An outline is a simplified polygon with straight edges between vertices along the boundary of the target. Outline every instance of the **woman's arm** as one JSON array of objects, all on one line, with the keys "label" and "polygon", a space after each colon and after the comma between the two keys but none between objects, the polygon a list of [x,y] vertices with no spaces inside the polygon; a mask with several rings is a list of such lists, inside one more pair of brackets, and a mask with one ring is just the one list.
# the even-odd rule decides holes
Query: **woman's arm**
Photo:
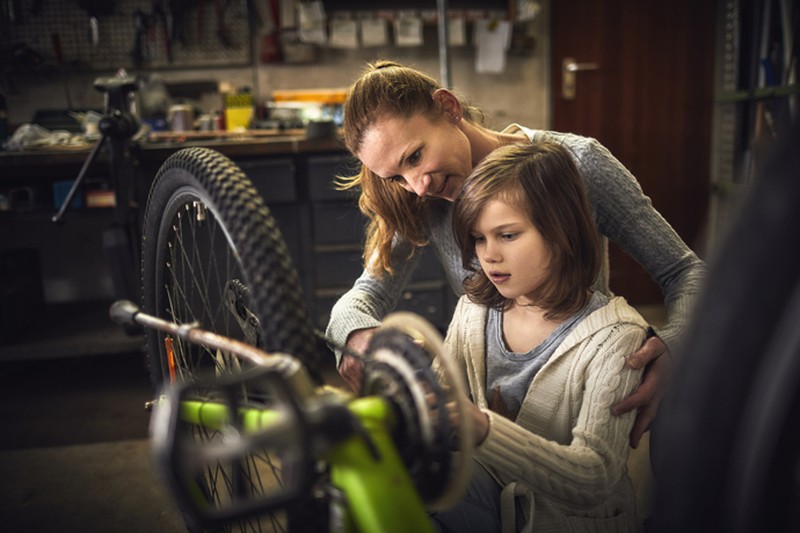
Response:
[{"label": "woman's arm", "polygon": [[653,206],[634,177],[607,149],[594,139],[582,139],[575,149],[586,184],[599,229],[605,236],[616,243],[648,272],[664,293],[667,323],[656,332],[670,352],[674,354],[675,344],[686,327],[694,300],[701,289],[706,273],[706,266],[678,235],[672,227]]},{"label": "woman's arm", "polygon": [[[418,254],[408,258],[412,246],[404,242],[398,242],[393,252],[395,268],[392,274],[385,273],[379,277],[371,274],[365,270],[355,282],[353,287],[340,298],[332,308],[329,323],[326,329],[326,336],[337,346],[345,345],[355,331],[378,327],[384,316],[394,309],[406,284],[418,262]],[[334,349],[338,367],[341,361],[342,352]]]},{"label": "woman's arm", "polygon": [[635,448],[655,417],[669,378],[672,357],[680,357],[674,349],[686,329],[694,302],[706,276],[706,266],[656,210],[632,174],[604,147],[594,139],[567,136],[575,152],[585,179],[589,196],[600,230],[606,237],[620,245],[625,252],[643,266],[661,288],[664,295],[667,321],[628,361],[630,367],[637,370],[646,368],[642,382],[634,393],[615,406],[615,413],[637,412],[636,421],[630,436],[630,445]]}]

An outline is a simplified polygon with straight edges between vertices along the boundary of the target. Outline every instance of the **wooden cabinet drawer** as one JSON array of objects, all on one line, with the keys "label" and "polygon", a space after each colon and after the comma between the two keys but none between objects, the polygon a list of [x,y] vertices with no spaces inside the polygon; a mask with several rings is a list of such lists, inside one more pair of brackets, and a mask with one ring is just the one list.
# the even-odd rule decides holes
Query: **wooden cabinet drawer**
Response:
[{"label": "wooden cabinet drawer", "polygon": [[237,161],[237,164],[250,179],[267,204],[287,203],[296,201],[298,197],[296,181],[296,171],[294,163],[289,157],[280,159],[270,160]]},{"label": "wooden cabinet drawer", "polygon": [[332,244],[351,243],[360,247],[362,243],[366,219],[360,212],[354,204],[340,203],[319,203],[313,205],[313,220],[314,242],[318,244]]},{"label": "wooden cabinet drawer", "polygon": [[302,243],[303,235],[298,215],[296,206],[292,205],[271,205],[269,208],[286,244],[295,267],[302,273],[303,269],[302,256]]},{"label": "wooden cabinet drawer", "polygon": [[349,193],[337,190],[335,186],[334,181],[337,176],[354,174],[356,167],[353,158],[347,155],[333,155],[329,156],[314,156],[308,158],[309,195],[312,201],[341,200],[348,197]]},{"label": "wooden cabinet drawer", "polygon": [[[396,309],[411,312],[420,315],[442,331],[446,331],[450,318],[450,313],[447,302],[447,287],[439,283],[413,285],[403,292],[397,305]],[[314,302],[313,320],[316,327],[324,330],[327,326],[330,319],[330,313],[333,306],[349,287],[338,290],[331,290],[323,291],[315,297]]]},{"label": "wooden cabinet drawer", "polygon": [[441,328],[446,328],[448,319],[446,309],[446,298],[445,293],[446,287],[442,286],[427,288],[411,288],[404,290],[398,303],[397,310],[409,311],[417,314],[428,320],[434,325]]},{"label": "wooden cabinet drawer", "polygon": [[320,287],[351,287],[362,271],[362,262],[360,251],[349,251],[318,253],[314,254],[314,274],[315,286]]},{"label": "wooden cabinet drawer", "polygon": [[415,270],[412,274],[411,279],[413,281],[421,281],[440,280],[444,278],[444,272],[435,253],[430,247],[423,248],[422,254]]}]

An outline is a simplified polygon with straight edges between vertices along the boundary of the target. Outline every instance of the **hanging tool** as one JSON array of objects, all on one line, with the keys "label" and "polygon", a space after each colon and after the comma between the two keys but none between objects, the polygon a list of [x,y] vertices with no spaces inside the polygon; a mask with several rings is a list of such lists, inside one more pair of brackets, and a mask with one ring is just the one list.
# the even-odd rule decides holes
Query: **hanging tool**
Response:
[{"label": "hanging tool", "polygon": [[79,6],[86,11],[89,16],[88,26],[89,30],[89,40],[93,47],[99,46],[99,17],[113,14],[115,10],[116,0],[78,0]]},{"label": "hanging tool", "polygon": [[59,71],[59,74],[63,82],[67,106],[68,109],[73,109],[71,94],[69,88],[69,83],[64,71],[63,62],[63,51],[60,36],[58,32],[51,33],[51,38],[54,54]]},{"label": "hanging tool", "polygon": [[140,67],[145,61],[145,57],[150,54],[145,51],[150,22],[148,14],[138,8],[134,13],[135,29],[135,34],[134,47],[131,53],[133,62],[136,67]]},{"label": "hanging tool", "polygon": [[172,27],[173,21],[171,11],[165,0],[154,0],[153,5],[153,17],[162,27],[162,32],[165,43],[165,50],[167,59],[170,64],[173,60],[172,49],[172,38],[173,32]]},{"label": "hanging tool", "polygon": [[225,22],[226,12],[230,4],[230,0],[214,0],[217,22],[217,34],[220,41],[226,48],[232,47],[233,43],[227,29]]}]

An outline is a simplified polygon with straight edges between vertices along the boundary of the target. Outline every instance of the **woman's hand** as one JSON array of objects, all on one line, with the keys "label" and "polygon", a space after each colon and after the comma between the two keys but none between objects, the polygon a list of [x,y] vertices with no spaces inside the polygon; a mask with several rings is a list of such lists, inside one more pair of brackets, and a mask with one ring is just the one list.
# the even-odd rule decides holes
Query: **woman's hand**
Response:
[{"label": "woman's hand", "polygon": [[642,346],[625,361],[628,368],[637,369],[645,368],[641,383],[633,393],[614,406],[612,410],[614,415],[620,415],[635,409],[639,409],[630,436],[630,444],[632,448],[637,448],[644,433],[655,418],[660,402],[665,392],[671,368],[671,360],[669,352],[663,341],[655,336],[648,338]]},{"label": "woman's hand", "polygon": [[[338,371],[340,375],[350,388],[358,395],[363,378],[364,367],[363,360],[346,353],[343,354],[339,364]],[[369,328],[354,331],[348,337],[346,344],[348,348],[359,354],[364,354],[374,332],[374,328]]]}]

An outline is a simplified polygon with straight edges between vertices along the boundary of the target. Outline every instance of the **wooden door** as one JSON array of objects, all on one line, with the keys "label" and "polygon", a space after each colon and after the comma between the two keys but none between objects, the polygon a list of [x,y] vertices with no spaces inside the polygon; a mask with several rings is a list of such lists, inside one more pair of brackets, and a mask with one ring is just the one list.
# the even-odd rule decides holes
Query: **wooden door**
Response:
[{"label": "wooden door", "polygon": [[[657,209],[671,224],[688,245],[699,253],[708,201],[714,46],[714,0],[676,0],[664,2],[632,0],[551,0],[551,9],[553,129],[591,136],[603,143],[637,178]],[[613,244],[611,248],[611,289],[635,304],[648,304],[664,302],[660,289],[637,263]],[[575,74],[575,99],[567,99],[562,94],[564,58],[573,58],[580,68]]]}]

